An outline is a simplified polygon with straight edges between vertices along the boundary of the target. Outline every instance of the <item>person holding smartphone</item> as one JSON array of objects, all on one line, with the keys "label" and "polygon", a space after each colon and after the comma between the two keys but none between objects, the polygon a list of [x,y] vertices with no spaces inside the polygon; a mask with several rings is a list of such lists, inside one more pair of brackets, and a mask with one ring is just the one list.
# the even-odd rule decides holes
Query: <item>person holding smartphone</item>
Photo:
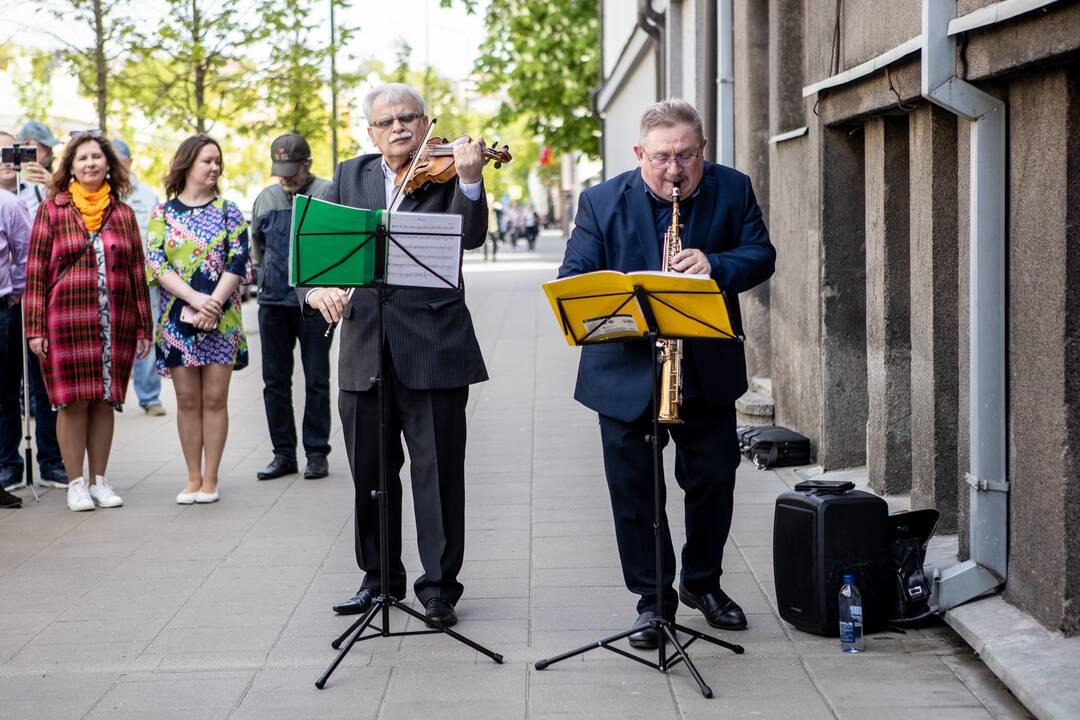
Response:
[{"label": "person holding smartphone", "polygon": [[202,134],[187,138],[177,150],[165,179],[167,202],[156,207],[147,227],[147,281],[160,287],[160,314],[156,331],[156,363],[159,374],[172,378],[178,405],[177,424],[188,473],[188,483],[175,500],[180,504],[209,503],[218,501],[219,468],[228,431],[228,392],[232,372],[248,365],[248,349],[241,316],[239,285],[252,282],[247,225],[238,205],[221,197],[218,183],[223,169],[221,148],[215,140]]}]

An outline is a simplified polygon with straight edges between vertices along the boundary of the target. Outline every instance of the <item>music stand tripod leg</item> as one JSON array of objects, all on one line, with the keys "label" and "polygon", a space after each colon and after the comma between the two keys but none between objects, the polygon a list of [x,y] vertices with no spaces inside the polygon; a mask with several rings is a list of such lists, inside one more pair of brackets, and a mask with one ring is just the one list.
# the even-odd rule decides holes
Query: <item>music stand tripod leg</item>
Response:
[{"label": "music stand tripod leg", "polygon": [[487,656],[500,665],[503,661],[503,656],[488,649],[455,631],[442,623],[432,619],[399,601],[392,599],[391,606],[423,622],[427,625]]},{"label": "music stand tripod leg", "polygon": [[371,625],[381,606],[378,602],[373,602],[372,606],[362,618],[352,624],[348,630],[330,644],[334,649],[338,649],[345,637],[351,635],[348,641],[317,681],[315,684],[318,689],[323,689],[327,681],[364,632]]}]

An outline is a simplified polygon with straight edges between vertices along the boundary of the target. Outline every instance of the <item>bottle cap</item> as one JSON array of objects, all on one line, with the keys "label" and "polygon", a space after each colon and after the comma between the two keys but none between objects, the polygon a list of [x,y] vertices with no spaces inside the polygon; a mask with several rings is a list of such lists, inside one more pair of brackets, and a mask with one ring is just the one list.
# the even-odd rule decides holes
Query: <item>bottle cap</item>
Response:
[{"label": "bottle cap", "polygon": [[854,574],[844,574],[843,579],[843,583],[847,585],[854,584]]}]

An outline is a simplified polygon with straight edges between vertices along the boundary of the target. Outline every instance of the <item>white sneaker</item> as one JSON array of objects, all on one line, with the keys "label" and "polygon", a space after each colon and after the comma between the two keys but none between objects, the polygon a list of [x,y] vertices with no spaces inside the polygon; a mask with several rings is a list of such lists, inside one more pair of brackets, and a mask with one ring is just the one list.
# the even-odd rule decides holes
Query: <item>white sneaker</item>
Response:
[{"label": "white sneaker", "polygon": [[89,486],[89,494],[95,504],[103,508],[108,508],[119,507],[123,505],[123,500],[117,495],[104,476],[97,476],[96,481],[94,485]]},{"label": "white sneaker", "polygon": [[95,506],[89,490],[83,478],[79,477],[70,481],[68,486],[67,495],[67,505],[70,510],[78,512],[81,511],[91,511],[95,509]]}]

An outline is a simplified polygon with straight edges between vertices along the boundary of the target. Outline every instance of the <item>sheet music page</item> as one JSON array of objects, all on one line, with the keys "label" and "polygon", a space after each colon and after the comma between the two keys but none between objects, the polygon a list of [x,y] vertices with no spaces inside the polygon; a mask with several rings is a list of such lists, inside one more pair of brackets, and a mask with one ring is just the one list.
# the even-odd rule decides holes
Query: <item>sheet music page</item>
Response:
[{"label": "sheet music page", "polygon": [[[393,239],[388,248],[387,282],[394,285],[440,288],[457,288],[460,273],[462,217],[458,214],[391,212],[389,216],[389,231]],[[405,249],[428,268],[450,284],[418,264],[406,254]]]}]

